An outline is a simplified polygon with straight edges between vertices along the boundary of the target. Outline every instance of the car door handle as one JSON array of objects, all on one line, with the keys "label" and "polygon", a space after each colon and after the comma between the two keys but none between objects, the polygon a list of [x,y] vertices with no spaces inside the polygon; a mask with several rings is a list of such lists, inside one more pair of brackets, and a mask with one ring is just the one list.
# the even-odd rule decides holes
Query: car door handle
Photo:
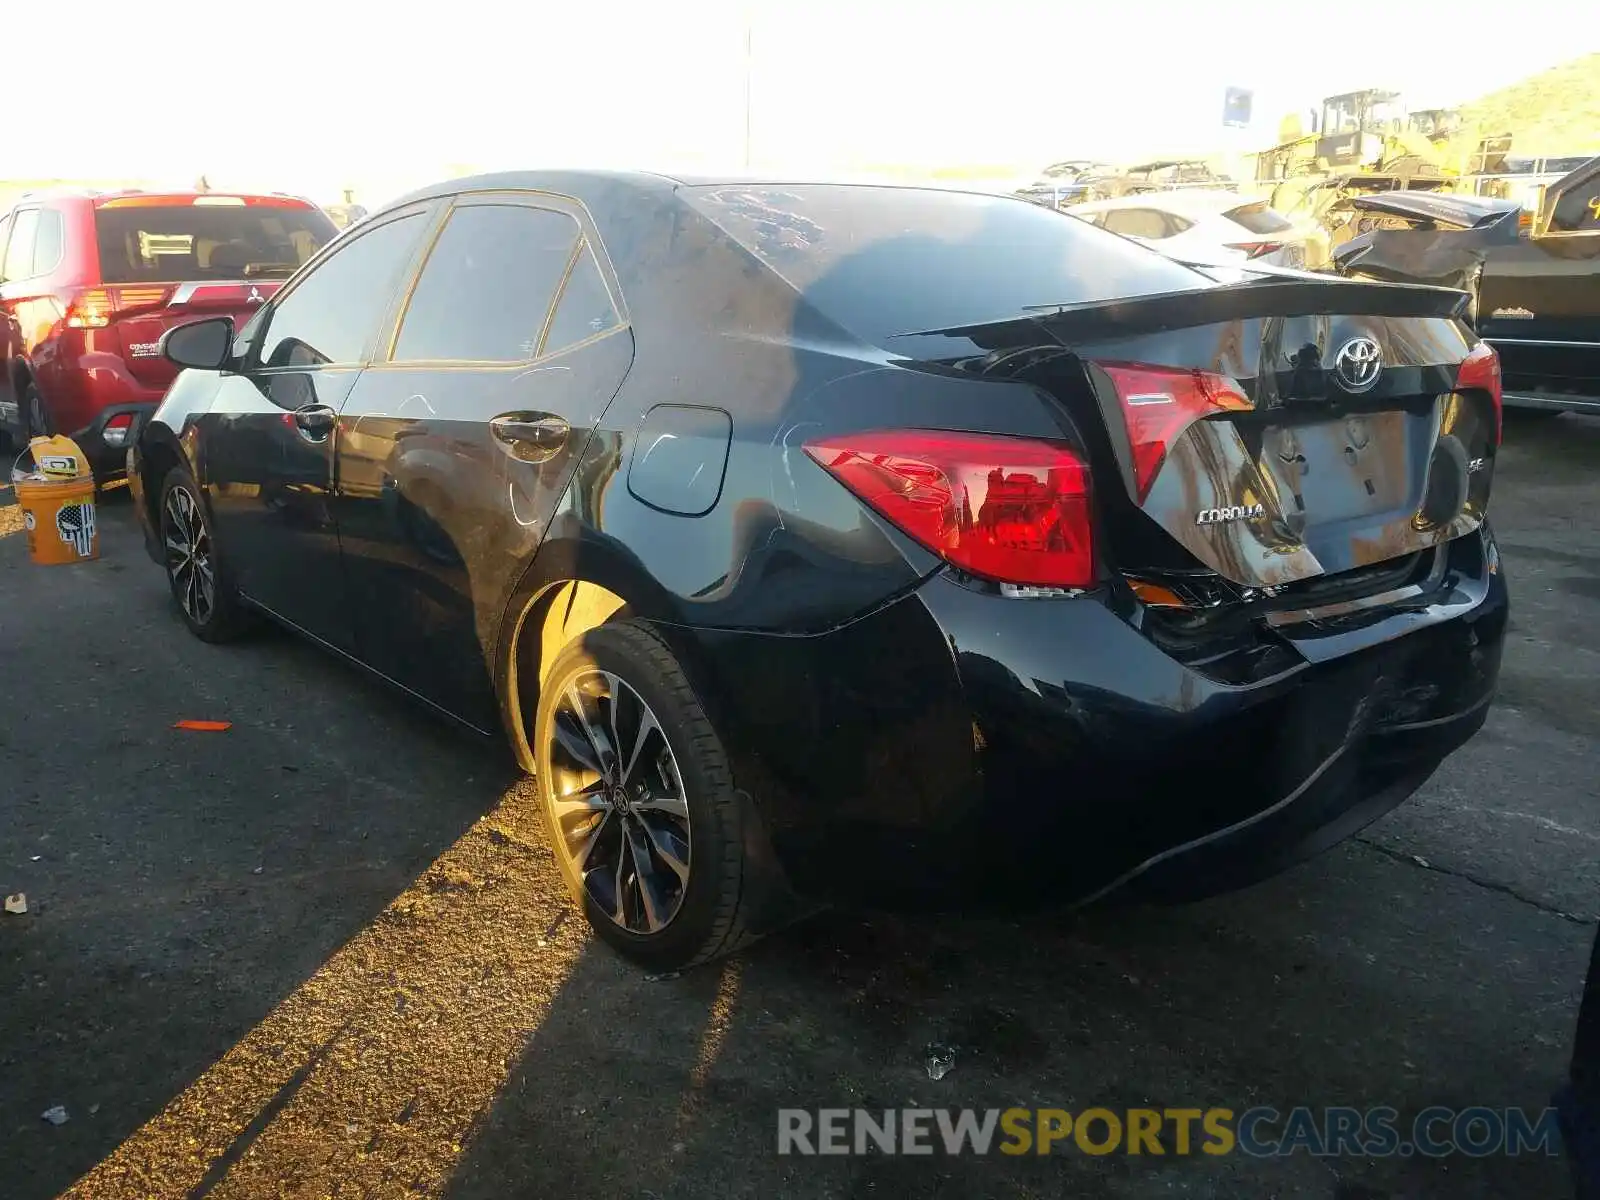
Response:
[{"label": "car door handle", "polygon": [[318,404],[308,404],[293,411],[293,418],[298,428],[309,437],[319,440],[327,436],[335,426],[337,419],[337,412],[329,406]]},{"label": "car door handle", "polygon": [[508,445],[516,456],[527,461],[543,461],[553,456],[563,448],[570,433],[569,423],[557,415],[515,414],[494,418],[489,423],[491,431],[498,440]]}]

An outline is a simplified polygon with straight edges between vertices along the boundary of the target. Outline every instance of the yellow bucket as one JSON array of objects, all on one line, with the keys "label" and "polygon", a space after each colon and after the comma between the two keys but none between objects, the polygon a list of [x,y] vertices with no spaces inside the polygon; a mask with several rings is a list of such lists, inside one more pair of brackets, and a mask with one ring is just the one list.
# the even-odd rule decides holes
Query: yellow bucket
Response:
[{"label": "yellow bucket", "polygon": [[80,449],[69,438],[34,438],[27,449],[34,456],[35,470],[31,475],[14,475],[14,491],[23,516],[30,558],[38,565],[56,565],[98,559],[99,545],[95,503],[95,483]]}]

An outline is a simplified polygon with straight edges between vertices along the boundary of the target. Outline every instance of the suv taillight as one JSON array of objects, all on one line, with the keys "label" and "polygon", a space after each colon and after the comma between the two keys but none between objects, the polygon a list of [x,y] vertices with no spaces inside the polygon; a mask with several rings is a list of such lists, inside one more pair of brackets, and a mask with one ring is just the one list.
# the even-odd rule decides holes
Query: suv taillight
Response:
[{"label": "suv taillight", "polygon": [[75,294],[66,308],[65,321],[70,328],[104,328],[118,317],[135,310],[159,307],[166,303],[173,289],[163,286],[123,286],[125,287],[85,289]]},{"label": "suv taillight", "polygon": [[1252,405],[1237,382],[1228,377],[1198,370],[1125,363],[1097,362],[1116,390],[1131,444],[1136,503],[1143,504],[1169,449],[1192,423],[1217,412],[1250,410]]},{"label": "suv taillight", "polygon": [[819,439],[806,444],[807,453],[867,505],[913,539],[958,568],[989,580],[1028,587],[1087,588],[1095,583],[1088,466],[1071,448],[1057,443],[993,435],[929,430],[888,430]]},{"label": "suv taillight", "polygon": [[1501,365],[1497,351],[1487,343],[1479,341],[1460,365],[1456,386],[1458,390],[1468,388],[1484,390],[1489,394],[1494,418],[1494,445],[1501,445],[1503,429],[1503,389]]}]

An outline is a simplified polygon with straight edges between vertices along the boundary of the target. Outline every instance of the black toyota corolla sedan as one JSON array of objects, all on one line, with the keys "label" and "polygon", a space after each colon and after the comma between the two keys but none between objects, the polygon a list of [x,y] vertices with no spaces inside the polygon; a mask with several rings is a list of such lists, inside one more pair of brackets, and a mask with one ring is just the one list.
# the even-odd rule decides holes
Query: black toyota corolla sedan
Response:
[{"label": "black toyota corolla sedan", "polygon": [[1013,198],[895,187],[676,179],[644,174],[526,173],[457,180],[408,196],[328,246],[239,330],[225,316],[172,329],[163,352],[185,369],[130,451],[130,476],[149,544],[193,633],[219,642],[270,616],[484,734],[503,728],[521,765],[536,776],[553,844],[577,899],[600,936],[645,966],[671,970],[722,954],[817,903],[1071,903],[1118,891],[1178,900],[1242,886],[1331,845],[1402,801],[1483,724],[1498,672],[1508,600],[1486,514],[1501,425],[1498,360],[1462,322],[1464,294],[1445,289],[1271,274],[1228,283],[1062,214]]}]

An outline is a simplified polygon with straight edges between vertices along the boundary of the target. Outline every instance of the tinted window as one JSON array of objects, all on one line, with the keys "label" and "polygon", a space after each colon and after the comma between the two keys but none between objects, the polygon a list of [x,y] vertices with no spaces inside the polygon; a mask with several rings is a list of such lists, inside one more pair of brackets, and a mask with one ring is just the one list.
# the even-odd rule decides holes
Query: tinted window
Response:
[{"label": "tinted window", "polygon": [[400,281],[424,226],[419,214],[412,214],[352,236],[271,308],[258,360],[262,366],[310,366],[329,363],[360,363]]},{"label": "tinted window", "polygon": [[1106,211],[1103,226],[1108,231],[1125,236],[1158,239],[1167,237],[1172,232],[1164,215],[1154,210],[1129,208]]},{"label": "tinted window", "polygon": [[814,306],[857,335],[874,341],[902,333],[1012,318],[1029,306],[1080,303],[1115,297],[1212,287],[1211,280],[1158,254],[1051,209],[1013,198],[921,189],[843,185],[752,187],[718,185],[681,189],[681,195],[805,295]]},{"label": "tinted window", "polygon": [[33,253],[39,214],[37,209],[19,211],[14,215],[12,233],[6,252],[4,264],[4,276],[7,281],[29,278],[32,274]]},{"label": "tinted window", "polygon": [[286,278],[336,236],[337,230],[321,211],[298,204],[150,204],[112,200],[95,210],[95,221],[102,282],[117,283]]},{"label": "tinted window", "polygon": [[598,263],[591,249],[586,243],[561,294],[544,347],[544,352],[551,352],[594,336],[616,326],[619,320]]},{"label": "tinted window", "polygon": [[61,261],[63,248],[63,221],[60,213],[52,210],[42,210],[39,217],[33,260],[33,274],[42,275],[54,271]]},{"label": "tinted window", "polygon": [[392,361],[454,361],[515,362],[535,357],[550,308],[580,233],[574,218],[551,210],[514,205],[471,205],[455,210],[435,244],[408,305]]},{"label": "tinted window", "polygon": [[1293,223],[1263,203],[1234,208],[1225,214],[1227,218],[1255,234],[1268,234],[1282,232],[1293,228]]}]

